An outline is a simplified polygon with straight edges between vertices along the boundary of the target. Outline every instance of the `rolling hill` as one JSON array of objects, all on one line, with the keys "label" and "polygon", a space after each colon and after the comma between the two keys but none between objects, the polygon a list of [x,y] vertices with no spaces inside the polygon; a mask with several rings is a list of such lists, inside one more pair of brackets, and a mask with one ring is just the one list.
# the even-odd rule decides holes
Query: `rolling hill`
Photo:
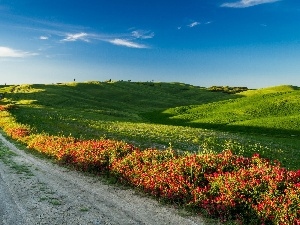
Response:
[{"label": "rolling hill", "polygon": [[1,86],[0,92],[5,94],[0,104],[13,104],[16,108],[10,111],[16,122],[29,126],[32,133],[45,133],[51,135],[57,135],[70,136],[82,139],[92,139],[107,138],[127,141],[143,148],[153,147],[162,149],[170,147],[186,151],[209,151],[220,152],[225,149],[231,149],[234,153],[249,156],[256,152],[270,159],[280,159],[285,166],[296,169],[300,164],[299,140],[300,130],[300,118],[299,114],[300,104],[300,95],[299,88],[292,86],[281,86],[255,90],[250,90],[236,94],[209,91],[207,88],[180,83],[126,82],[122,81],[114,82],[101,82],[42,84]]},{"label": "rolling hill", "polygon": [[164,119],[175,124],[211,129],[217,129],[226,131],[252,133],[282,136],[300,136],[300,93],[299,88],[291,86],[278,86],[263,89],[246,91],[234,96],[241,96],[241,98],[237,98],[214,102],[198,105],[182,106],[165,110],[160,114],[165,115]]}]

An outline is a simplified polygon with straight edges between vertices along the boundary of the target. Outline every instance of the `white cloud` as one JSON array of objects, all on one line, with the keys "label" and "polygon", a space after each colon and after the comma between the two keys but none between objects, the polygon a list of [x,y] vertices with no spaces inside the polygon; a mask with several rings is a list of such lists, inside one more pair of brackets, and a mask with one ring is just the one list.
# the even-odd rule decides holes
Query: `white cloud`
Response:
[{"label": "white cloud", "polygon": [[122,46],[130,48],[141,48],[139,49],[145,48],[149,48],[148,46],[134,42],[134,40],[139,39],[149,39],[154,37],[154,32],[148,31],[138,30],[134,30],[136,31],[133,31],[129,34],[121,36],[122,35],[117,35],[109,37],[105,37],[105,35],[95,34],[89,34],[81,32],[82,33],[69,34],[63,39],[60,41],[65,42],[77,41],[79,40],[83,41],[88,42],[91,40],[98,40],[108,42],[114,45]]},{"label": "white cloud", "polygon": [[1,57],[5,58],[9,58],[7,57],[14,58],[22,58],[30,56],[39,55],[36,53],[25,52],[20,50],[16,50],[11,48],[0,46],[0,59]]},{"label": "white cloud", "polygon": [[82,41],[89,42],[88,38],[87,40],[88,34],[86,33],[80,32],[82,33],[68,34],[67,35],[62,41],[66,41],[68,42],[80,40]]},{"label": "white cloud", "polygon": [[281,0],[241,0],[237,2],[227,3],[222,4],[221,7],[238,8],[244,8],[253,6],[263,4],[269,3],[273,3]]},{"label": "white cloud", "polygon": [[48,40],[50,38],[46,36],[40,36],[39,39],[42,40]]},{"label": "white cloud", "polygon": [[109,40],[107,41],[110,43],[116,45],[123,46],[131,48],[149,48],[146,46],[141,44],[135,43],[134,42],[123,39],[115,38],[117,39]]},{"label": "white cloud", "polygon": [[154,37],[154,32],[148,31],[138,30],[134,30],[136,31],[132,31],[131,33],[133,37],[140,39],[150,39]]},{"label": "white cloud", "polygon": [[191,28],[196,26],[199,25],[201,24],[198,22],[194,22],[192,23],[187,26]]}]

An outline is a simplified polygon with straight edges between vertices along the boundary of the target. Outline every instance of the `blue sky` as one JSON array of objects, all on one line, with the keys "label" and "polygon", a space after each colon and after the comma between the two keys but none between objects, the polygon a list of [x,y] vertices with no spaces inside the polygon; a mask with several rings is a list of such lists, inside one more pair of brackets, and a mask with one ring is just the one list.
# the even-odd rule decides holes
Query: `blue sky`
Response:
[{"label": "blue sky", "polygon": [[0,84],[49,83],[76,81],[107,80],[122,80],[168,82],[181,82],[208,87],[214,85],[245,86],[256,88],[285,84],[300,85],[300,0],[176,0],[170,1],[146,0],[142,1],[134,0],[78,0],[74,1],[62,0],[0,0]]}]

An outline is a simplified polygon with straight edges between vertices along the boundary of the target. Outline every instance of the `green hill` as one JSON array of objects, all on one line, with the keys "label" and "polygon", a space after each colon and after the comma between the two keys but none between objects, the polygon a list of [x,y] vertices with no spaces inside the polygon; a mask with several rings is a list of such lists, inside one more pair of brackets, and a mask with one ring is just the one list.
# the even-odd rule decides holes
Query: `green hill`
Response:
[{"label": "green hill", "polygon": [[267,135],[288,136],[300,135],[300,92],[297,87],[289,86],[277,86],[279,87],[274,87],[243,92],[236,95],[244,97],[197,105],[185,106],[167,109],[161,113],[171,123],[182,125],[212,129],[216,129],[235,132],[241,132],[263,134]]},{"label": "green hill", "polygon": [[[13,113],[21,123],[29,124],[39,132],[45,132],[56,135],[58,133],[66,135],[72,134],[76,137],[96,138],[104,134],[98,129],[94,129],[95,123],[106,122],[131,122],[135,123],[148,122],[148,120],[144,118],[143,113],[164,110],[168,108],[185,105],[200,104],[219,101],[231,98],[228,94],[207,92],[205,88],[197,87],[191,85],[179,83],[127,82],[97,82],[77,83],[69,83],[50,85],[44,85],[38,84],[3,87],[0,92],[5,92],[5,99],[6,103],[13,103],[18,105],[19,109]],[[92,130],[95,132],[87,132],[87,130]]]},{"label": "green hill", "polygon": [[231,149],[237,154],[248,156],[258,153],[271,159],[280,159],[285,166],[292,168],[300,168],[299,135],[299,125],[300,93],[298,87],[284,86],[255,90],[251,90],[237,94],[231,94],[210,91],[206,88],[179,83],[129,82],[118,81],[120,82],[103,82],[67,83],[46,85],[42,84],[1,86],[0,93],[4,93],[4,98],[0,99],[0,104],[13,104],[18,106],[10,112],[18,122],[30,126],[32,133],[47,133],[51,135],[62,135],[85,139],[111,138],[124,140],[144,148],[150,147],[161,148],[171,147],[176,149],[192,151],[212,151],[219,152],[225,149]]}]

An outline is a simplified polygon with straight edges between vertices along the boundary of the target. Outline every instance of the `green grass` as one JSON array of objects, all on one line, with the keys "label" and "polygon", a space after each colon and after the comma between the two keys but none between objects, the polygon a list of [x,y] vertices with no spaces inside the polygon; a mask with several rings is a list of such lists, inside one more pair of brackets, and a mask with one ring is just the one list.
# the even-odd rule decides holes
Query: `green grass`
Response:
[{"label": "green grass", "polygon": [[178,124],[211,129],[216,129],[225,131],[251,133],[256,134],[274,135],[280,137],[300,136],[300,91],[297,89],[290,86],[282,86],[278,87],[270,88],[260,90],[243,92],[240,96],[244,96],[246,97],[192,106],[185,106],[168,109],[163,112],[167,117],[168,120],[172,120]]},{"label": "green grass", "polygon": [[[171,84],[167,83],[138,83],[122,82],[108,83],[92,82],[90,83],[73,83],[57,85],[40,85],[24,86],[24,91],[21,93],[21,87],[15,88],[9,88],[13,91],[5,93],[5,103],[12,103],[16,104],[20,107],[13,112],[18,122],[31,125],[38,132],[46,132],[50,134],[55,134],[72,135],[76,137],[91,138],[98,138],[107,132],[112,123],[148,123],[149,121],[144,117],[144,113],[162,110],[180,105],[186,105],[204,103],[212,101],[219,101],[231,98],[231,96],[221,93],[211,93],[202,88],[184,84],[178,83]],[[103,126],[98,125],[104,122]]]},{"label": "green grass", "polygon": [[97,82],[75,83],[64,84],[7,86],[0,88],[0,92],[6,92],[1,104],[16,104],[18,108],[11,111],[17,122],[30,126],[35,133],[44,132],[53,135],[59,135],[72,136],[84,139],[93,139],[104,138],[121,139],[144,148],[150,147],[163,148],[171,147],[179,150],[198,151],[213,151],[217,152],[230,148],[237,154],[249,156],[256,152],[269,159],[278,159],[288,168],[300,168],[299,138],[300,132],[300,93],[297,87],[289,86],[274,87],[257,90],[252,90],[232,95],[219,92],[211,92],[205,88],[179,83],[125,82]]}]

